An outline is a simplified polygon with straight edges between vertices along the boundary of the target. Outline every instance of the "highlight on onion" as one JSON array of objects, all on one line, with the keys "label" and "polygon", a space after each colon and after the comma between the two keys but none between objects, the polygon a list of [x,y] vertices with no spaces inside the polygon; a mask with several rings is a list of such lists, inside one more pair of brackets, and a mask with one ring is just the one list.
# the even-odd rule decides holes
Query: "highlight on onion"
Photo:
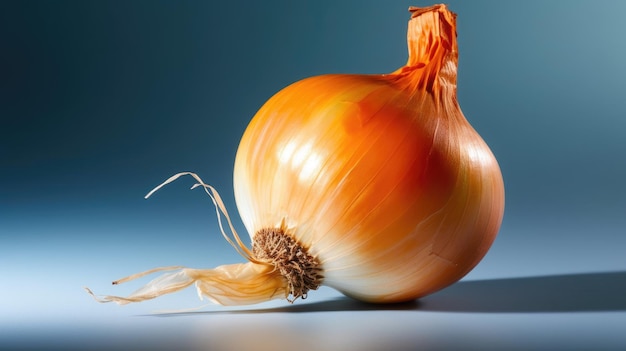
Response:
[{"label": "highlight on onion", "polygon": [[392,73],[378,75],[334,74],[311,77],[297,82],[278,92],[263,105],[247,127],[238,148],[234,168],[234,190],[238,211],[253,243],[248,247],[234,229],[229,215],[217,191],[192,172],[179,173],[167,180],[152,192],[183,175],[193,176],[214,202],[222,235],[248,262],[206,269],[163,266],[113,282],[119,284],[154,272],[170,270],[127,297],[93,295],[96,301],[123,304],[142,301],[180,290],[195,283],[199,295],[221,305],[244,305],[280,298],[293,302],[325,284],[353,298],[374,303],[392,303],[416,299],[439,290],[459,280],[478,264],[493,243],[501,224],[504,208],[504,184],[498,164],[490,149],[462,114],[457,99],[457,59],[456,16],[444,4],[423,8],[410,7],[411,18],[408,24],[408,62]]}]

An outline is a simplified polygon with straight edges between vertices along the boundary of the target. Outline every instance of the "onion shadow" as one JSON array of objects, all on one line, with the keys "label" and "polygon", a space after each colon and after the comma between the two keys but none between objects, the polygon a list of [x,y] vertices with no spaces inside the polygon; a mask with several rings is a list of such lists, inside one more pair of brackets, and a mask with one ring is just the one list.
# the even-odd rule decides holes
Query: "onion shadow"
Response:
[{"label": "onion shadow", "polygon": [[232,310],[227,309],[215,311],[172,312],[151,314],[146,316],[167,317],[200,315],[204,314],[209,315],[222,314],[254,314],[277,313],[304,313],[327,312],[336,312],[349,311],[353,312],[360,311],[397,311],[418,310],[419,302],[417,300],[400,303],[390,304],[375,304],[363,302],[348,297],[343,296],[332,299],[308,303],[303,303],[299,301],[293,304],[279,307],[265,308],[236,309]]},{"label": "onion shadow", "polygon": [[303,303],[271,308],[213,311],[180,312],[155,314],[150,316],[168,317],[205,314],[248,314],[271,313],[300,313],[356,311],[404,311],[480,313],[530,313],[577,312],[626,311],[626,272],[591,273],[496,279],[469,281],[461,281],[439,292],[416,301],[394,304],[374,304],[361,302],[347,297],[309,303]]},{"label": "onion shadow", "polygon": [[420,311],[447,312],[508,313],[520,313],[581,312],[626,311],[626,272],[607,272],[601,273],[575,274],[469,281],[462,281],[440,292],[427,297],[421,300]]}]

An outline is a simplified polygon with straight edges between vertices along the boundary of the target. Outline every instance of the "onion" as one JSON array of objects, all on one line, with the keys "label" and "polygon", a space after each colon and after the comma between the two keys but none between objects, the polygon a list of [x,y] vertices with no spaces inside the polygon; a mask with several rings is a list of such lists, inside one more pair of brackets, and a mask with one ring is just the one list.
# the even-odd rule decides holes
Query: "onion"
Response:
[{"label": "onion", "polygon": [[231,229],[228,235],[219,221],[223,235],[249,262],[208,269],[164,267],[130,276],[114,283],[121,283],[160,270],[177,269],[154,280],[128,297],[94,296],[99,302],[138,302],[182,289],[195,283],[199,294],[223,305],[251,304],[283,297],[292,302],[325,284],[359,300],[378,303],[400,302],[419,298],[443,288],[461,279],[483,258],[497,235],[504,212],[504,188],[500,169],[492,152],[462,114],[456,96],[457,49],[456,17],[444,4],[425,8],[409,8],[412,15],[408,25],[408,63],[390,74],[374,75],[335,74],[307,78],[284,88],[265,103],[250,122],[239,145],[234,168],[234,189],[238,210],[252,241],[251,248],[246,247],[234,229],[229,216],[217,191],[193,173],[187,172],[174,175],[155,190],[183,175],[193,176],[214,201],[218,218],[224,214]]}]

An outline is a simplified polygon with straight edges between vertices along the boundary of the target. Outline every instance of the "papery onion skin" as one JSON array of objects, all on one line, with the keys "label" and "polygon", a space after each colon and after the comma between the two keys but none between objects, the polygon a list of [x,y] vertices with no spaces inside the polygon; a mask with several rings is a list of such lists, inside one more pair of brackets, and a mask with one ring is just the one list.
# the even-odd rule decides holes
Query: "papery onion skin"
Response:
[{"label": "papery onion skin", "polygon": [[[285,298],[292,302],[324,284],[360,300],[379,303],[400,302],[418,298],[450,285],[463,277],[482,259],[497,235],[504,212],[504,185],[498,163],[487,145],[463,116],[456,97],[457,51],[455,15],[442,4],[425,8],[413,8],[408,31],[409,58],[406,65],[390,74],[378,75],[337,74],[312,77],[292,84],[268,100],[254,117],[243,135],[236,157],[234,171],[234,190],[239,212],[253,243],[250,249],[241,240],[217,191],[194,173],[184,172],[172,176],[145,197],[183,175],[192,175],[213,201],[222,235],[249,262],[222,266],[212,269],[193,269],[176,266],[156,268],[114,281],[119,284],[157,272],[169,271],[126,297],[108,295],[99,296],[86,289],[97,301],[124,304],[148,300],[195,285],[199,295],[223,305],[253,304],[277,298]],[[227,234],[220,215],[226,218],[231,235]]]},{"label": "papery onion skin", "polygon": [[457,47],[455,16],[443,4],[423,9],[412,8],[413,17],[409,23],[409,59],[405,67],[387,75],[326,75],[308,78],[288,86],[269,99],[256,114],[243,135],[236,157],[234,172],[235,198],[243,221],[253,241],[256,231],[286,222],[290,235],[320,260],[324,274],[324,284],[335,288],[347,295],[369,302],[399,302],[421,297],[449,285],[462,278],[483,258],[496,236],[502,220],[504,205],[504,185],[496,159],[486,144],[463,116],[456,98]]}]

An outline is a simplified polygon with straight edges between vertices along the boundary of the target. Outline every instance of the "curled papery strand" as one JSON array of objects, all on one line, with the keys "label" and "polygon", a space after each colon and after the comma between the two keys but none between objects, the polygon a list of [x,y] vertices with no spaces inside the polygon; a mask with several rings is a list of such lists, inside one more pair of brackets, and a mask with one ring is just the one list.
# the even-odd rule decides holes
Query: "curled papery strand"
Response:
[{"label": "curled papery strand", "polygon": [[[137,279],[158,272],[177,270],[176,272],[161,275],[136,291],[126,297],[108,295],[100,296],[93,293],[89,288],[84,288],[97,301],[102,303],[113,302],[122,305],[134,302],[139,302],[155,298],[162,295],[176,292],[195,284],[200,298],[207,297],[213,302],[223,305],[237,305],[252,304],[277,298],[286,298],[289,293],[285,279],[271,264],[257,260],[252,253],[241,240],[233,226],[230,217],[218,192],[211,186],[203,182],[197,174],[190,172],[181,172],[169,178],[146,195],[146,199],[164,186],[174,181],[182,176],[189,175],[198,181],[192,188],[202,187],[211,199],[215,207],[220,230],[224,238],[249,262],[237,264],[225,265],[212,269],[193,269],[180,266],[159,267],[131,275],[113,282],[116,285]],[[232,233],[232,239],[226,232],[222,224],[221,215],[225,217]]]},{"label": "curled papery strand", "polygon": [[214,269],[197,269],[174,267],[166,267],[154,269],[123,278],[113,283],[117,284],[130,281],[155,272],[179,269],[175,272],[164,274],[158,277],[128,296],[124,297],[109,295],[100,296],[93,293],[89,288],[84,288],[97,301],[101,303],[115,302],[120,305],[152,299],[162,295],[176,292],[195,284],[200,299],[206,297],[214,303],[225,305],[241,305],[258,303],[276,298],[285,298],[287,293],[285,289],[285,283],[281,275],[268,264],[244,263],[220,266]]},{"label": "curled papery strand", "polygon": [[[193,177],[198,183],[194,184],[191,189],[202,187],[206,193],[211,199],[215,208],[220,230],[223,236],[228,242],[238,253],[249,261],[257,263],[262,263],[255,259],[252,253],[241,240],[233,225],[227,210],[219,194],[215,188],[205,183],[196,173],[190,172],[181,172],[172,176],[149,192],[144,198],[147,199],[164,186],[174,181],[183,176],[188,175]],[[226,219],[232,233],[233,239],[228,235],[224,229],[221,218],[222,213]]]}]

